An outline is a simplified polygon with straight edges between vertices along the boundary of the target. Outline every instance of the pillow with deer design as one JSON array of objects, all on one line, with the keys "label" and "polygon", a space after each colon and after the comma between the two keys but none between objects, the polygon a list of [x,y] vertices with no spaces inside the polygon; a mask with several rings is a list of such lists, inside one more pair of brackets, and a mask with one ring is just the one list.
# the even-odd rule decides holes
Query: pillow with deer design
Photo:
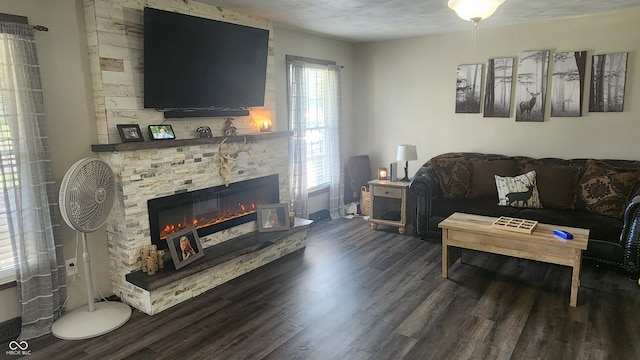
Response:
[{"label": "pillow with deer design", "polygon": [[507,206],[523,208],[542,208],[542,207],[536,183],[536,171],[531,171],[521,175],[513,177],[504,177],[495,175],[496,186],[498,194],[498,206]]}]

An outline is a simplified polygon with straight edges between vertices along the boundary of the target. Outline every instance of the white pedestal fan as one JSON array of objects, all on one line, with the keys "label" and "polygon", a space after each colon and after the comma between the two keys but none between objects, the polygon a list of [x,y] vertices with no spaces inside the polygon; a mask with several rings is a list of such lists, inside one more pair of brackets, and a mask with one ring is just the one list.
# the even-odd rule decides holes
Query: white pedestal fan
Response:
[{"label": "white pedestal fan", "polygon": [[104,225],[112,208],[115,196],[115,180],[111,168],[102,160],[95,158],[86,158],[80,160],[71,166],[63,178],[59,195],[59,204],[62,216],[69,226],[82,234],[83,250],[83,255],[87,292],[88,305],[66,313],[52,325],[52,334],[60,339],[71,340],[87,339],[105,334],[125,324],[131,316],[131,308],[126,304],[119,302],[103,302],[95,303],[86,234],[95,231]]}]

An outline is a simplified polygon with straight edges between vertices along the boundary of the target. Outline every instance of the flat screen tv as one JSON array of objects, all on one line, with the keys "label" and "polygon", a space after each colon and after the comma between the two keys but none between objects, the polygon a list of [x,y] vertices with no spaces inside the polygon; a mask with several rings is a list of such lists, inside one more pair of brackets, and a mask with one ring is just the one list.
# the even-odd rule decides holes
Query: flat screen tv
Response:
[{"label": "flat screen tv", "polygon": [[269,34],[268,30],[218,21],[145,7],[144,12],[144,107],[162,110],[180,110],[224,108],[236,109],[264,105],[264,100]]}]

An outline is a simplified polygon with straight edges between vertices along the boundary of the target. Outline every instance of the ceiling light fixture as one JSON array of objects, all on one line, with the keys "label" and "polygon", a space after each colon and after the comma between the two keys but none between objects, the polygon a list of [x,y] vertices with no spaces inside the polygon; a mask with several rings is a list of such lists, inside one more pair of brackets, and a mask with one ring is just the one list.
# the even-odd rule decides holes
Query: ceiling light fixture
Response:
[{"label": "ceiling light fixture", "polygon": [[479,21],[490,17],[505,0],[448,0],[448,6],[457,13],[458,16],[464,20],[471,21],[473,25],[475,29]]}]

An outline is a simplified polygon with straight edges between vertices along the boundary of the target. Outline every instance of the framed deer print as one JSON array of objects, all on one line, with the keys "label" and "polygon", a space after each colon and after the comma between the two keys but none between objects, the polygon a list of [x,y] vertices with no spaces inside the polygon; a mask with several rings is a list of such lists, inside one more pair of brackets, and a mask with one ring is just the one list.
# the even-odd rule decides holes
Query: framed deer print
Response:
[{"label": "framed deer print", "polygon": [[594,55],[592,63],[589,103],[589,112],[622,112],[624,103],[627,57],[627,53],[615,53],[611,54]]},{"label": "framed deer print", "polygon": [[481,90],[482,76],[482,64],[470,64],[466,65],[459,65],[457,68],[456,91],[455,113],[480,113]]},{"label": "framed deer print", "polygon": [[584,89],[584,85],[586,61],[586,51],[577,51],[573,52],[559,52],[554,54],[553,70],[552,75],[551,108],[551,117],[578,117],[582,116],[582,109]]},{"label": "framed deer print", "polygon": [[513,75],[513,58],[496,58],[487,60],[484,102],[484,117],[509,117],[511,106],[511,94]]},{"label": "framed deer print", "polygon": [[540,122],[544,121],[546,83],[547,79],[549,58],[550,50],[522,51],[519,56],[519,61],[517,81],[516,104],[516,121],[525,121]]}]

